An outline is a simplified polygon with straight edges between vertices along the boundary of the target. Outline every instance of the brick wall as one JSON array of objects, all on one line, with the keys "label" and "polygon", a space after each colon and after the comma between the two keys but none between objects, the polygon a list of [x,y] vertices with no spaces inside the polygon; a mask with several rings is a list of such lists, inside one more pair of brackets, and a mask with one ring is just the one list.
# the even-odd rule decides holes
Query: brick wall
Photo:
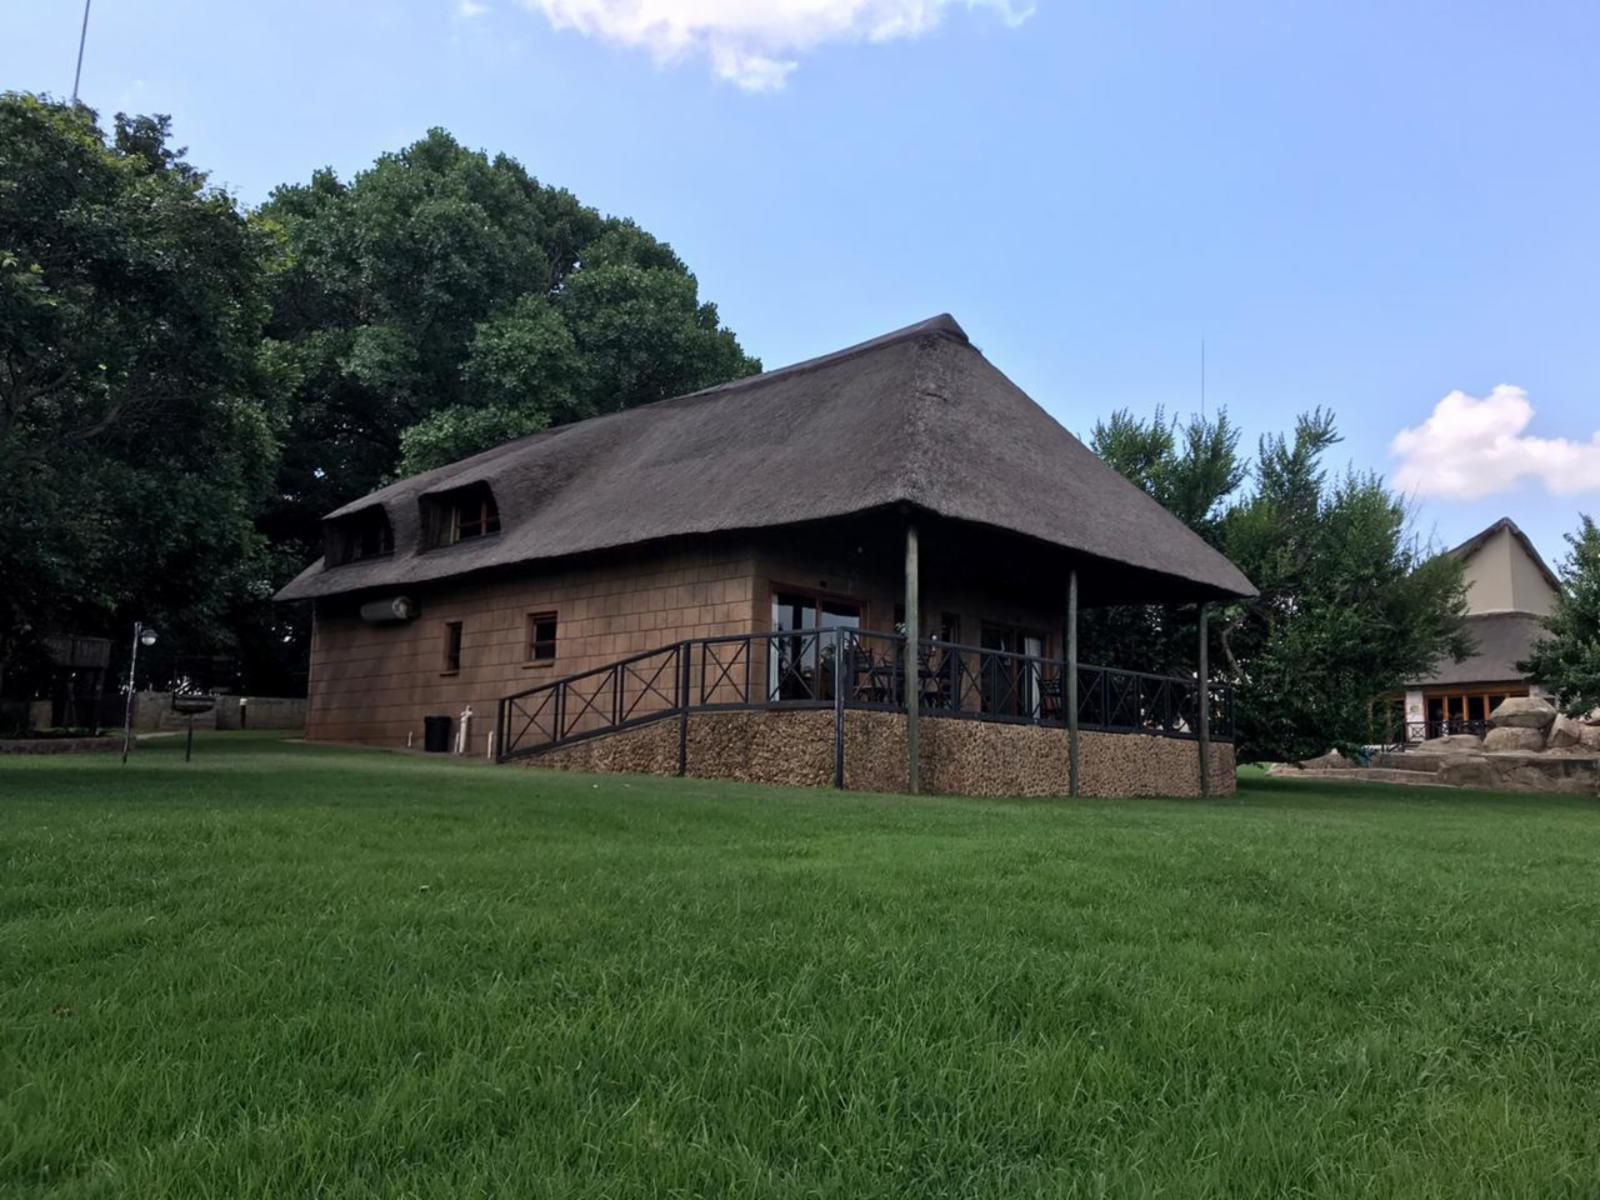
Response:
[{"label": "brick wall", "polygon": [[[306,735],[312,739],[405,745],[409,733],[421,745],[424,715],[458,716],[466,705],[474,710],[469,752],[483,754],[499,697],[546,681],[609,664],[619,658],[684,639],[748,632],[754,619],[754,571],[750,552],[744,548],[709,547],[692,549],[641,551],[601,561],[541,570],[536,566],[507,577],[472,577],[408,591],[419,603],[420,616],[405,624],[375,625],[360,620],[356,601],[319,601],[314,619]],[[528,662],[527,621],[533,613],[554,613],[558,624],[555,659],[535,664]],[[445,671],[445,629],[453,621],[462,623],[460,670]]]}]

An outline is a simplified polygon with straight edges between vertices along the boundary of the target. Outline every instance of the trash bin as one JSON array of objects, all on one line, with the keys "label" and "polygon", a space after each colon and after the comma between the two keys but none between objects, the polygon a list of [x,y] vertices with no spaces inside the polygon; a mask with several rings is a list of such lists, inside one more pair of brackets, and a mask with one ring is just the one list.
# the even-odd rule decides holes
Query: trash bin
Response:
[{"label": "trash bin", "polygon": [[450,750],[451,727],[452,718],[447,715],[431,715],[424,718],[424,749],[428,752],[446,753]]}]

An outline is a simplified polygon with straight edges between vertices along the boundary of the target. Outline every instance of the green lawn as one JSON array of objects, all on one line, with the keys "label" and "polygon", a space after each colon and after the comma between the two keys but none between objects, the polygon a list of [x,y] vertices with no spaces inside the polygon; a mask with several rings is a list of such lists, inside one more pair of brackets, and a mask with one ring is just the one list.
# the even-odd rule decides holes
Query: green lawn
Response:
[{"label": "green lawn", "polygon": [[1253,778],[1237,801],[1006,802],[837,795],[696,782],[566,776],[222,735],[201,737],[188,767],[178,739],[145,745],[125,769],[112,756],[0,763],[0,1196],[379,1196],[1588,1196],[1600,1194],[1600,804],[1568,799],[1303,787]]}]

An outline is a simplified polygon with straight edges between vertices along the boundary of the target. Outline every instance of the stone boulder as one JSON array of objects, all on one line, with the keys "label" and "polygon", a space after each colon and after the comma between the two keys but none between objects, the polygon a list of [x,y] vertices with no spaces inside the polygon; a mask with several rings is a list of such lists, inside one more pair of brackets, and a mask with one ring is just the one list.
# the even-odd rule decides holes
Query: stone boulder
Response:
[{"label": "stone boulder", "polygon": [[1546,745],[1549,750],[1563,750],[1581,746],[1582,741],[1582,732],[1584,728],[1580,723],[1559,713],[1548,732]]},{"label": "stone boulder", "polygon": [[1491,729],[1484,739],[1483,748],[1485,752],[1537,752],[1545,749],[1545,736],[1541,729],[1518,726],[1503,726]]},{"label": "stone boulder", "polygon": [[1346,769],[1353,764],[1334,747],[1324,755],[1302,761],[1297,764],[1302,770],[1329,770]]},{"label": "stone boulder", "polygon": [[1418,749],[1424,752],[1435,753],[1471,753],[1481,751],[1483,744],[1483,738],[1474,734],[1448,734],[1425,740]]},{"label": "stone boulder", "polygon": [[1513,697],[1504,701],[1490,714],[1489,723],[1494,729],[1509,728],[1531,729],[1543,732],[1553,724],[1557,715],[1556,709],[1545,699],[1534,697]]},{"label": "stone boulder", "polygon": [[1493,788],[1498,781],[1496,773],[1489,760],[1481,754],[1452,756],[1441,764],[1437,777],[1440,782],[1451,786],[1465,788]]},{"label": "stone boulder", "polygon": [[1581,748],[1585,750],[1600,753],[1600,725],[1585,724],[1579,724],[1578,730]]},{"label": "stone boulder", "polygon": [[1459,787],[1476,788],[1499,792],[1537,792],[1594,795],[1600,792],[1600,764],[1591,758],[1573,756],[1509,755],[1501,756],[1471,755],[1453,756],[1442,762],[1437,778],[1440,782]]}]

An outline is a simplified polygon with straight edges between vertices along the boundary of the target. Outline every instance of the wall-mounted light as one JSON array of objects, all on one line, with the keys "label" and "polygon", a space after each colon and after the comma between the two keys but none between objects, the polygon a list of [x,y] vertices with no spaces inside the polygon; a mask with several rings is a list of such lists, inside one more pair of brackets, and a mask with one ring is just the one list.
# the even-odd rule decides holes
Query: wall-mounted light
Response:
[{"label": "wall-mounted light", "polygon": [[406,622],[414,619],[417,615],[417,605],[410,597],[400,596],[369,602],[361,606],[359,613],[362,620],[376,624]]}]

